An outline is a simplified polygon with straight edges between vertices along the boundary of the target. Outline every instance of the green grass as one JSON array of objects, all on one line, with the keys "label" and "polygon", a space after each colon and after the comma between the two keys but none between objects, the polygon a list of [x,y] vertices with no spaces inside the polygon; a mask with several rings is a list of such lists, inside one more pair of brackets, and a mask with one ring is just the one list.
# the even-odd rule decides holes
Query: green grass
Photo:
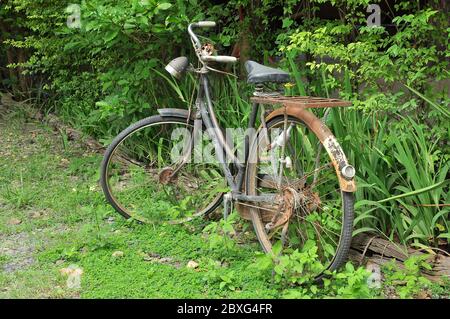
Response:
[{"label": "green grass", "polygon": [[[72,142],[65,148],[58,133],[54,133],[41,124],[26,124],[17,119],[9,124],[1,123],[0,192],[0,240],[2,247],[15,246],[13,239],[22,236],[28,238],[20,244],[30,248],[30,252],[11,256],[3,251],[0,258],[1,267],[32,256],[34,261],[12,272],[0,271],[0,297],[12,298],[43,297],[122,298],[126,297],[147,298],[216,298],[220,297],[241,298],[270,298],[279,296],[279,292],[263,279],[259,280],[257,270],[248,269],[255,259],[256,242],[240,245],[225,253],[211,249],[202,232],[205,222],[199,221],[185,225],[145,225],[125,221],[106,203],[97,182],[101,155],[89,153]],[[83,269],[81,290],[71,290],[66,287],[65,278],[58,271],[74,263]],[[236,289],[220,288],[220,280],[209,280],[211,271],[227,274],[233,272]],[[148,254],[168,258],[171,262],[145,261]],[[196,270],[185,267],[191,259],[200,264]],[[212,270],[211,261],[221,262],[225,265]],[[125,254],[120,258],[112,257],[112,253],[119,250]],[[22,222],[16,225],[9,224],[14,217]]]},{"label": "green grass", "polygon": [[[273,280],[271,269],[262,270],[260,248],[247,222],[239,220],[232,226],[237,231],[233,238],[225,239],[220,233],[223,222],[199,220],[183,225],[145,225],[123,219],[106,203],[98,184],[98,169],[102,154],[91,153],[73,141],[62,141],[60,134],[39,123],[28,123],[21,117],[9,116],[0,120],[0,239],[0,298],[274,298],[289,297],[302,298],[383,296],[380,291],[368,291],[364,279],[355,287],[351,281],[355,274],[363,275],[364,269],[347,267],[323,293],[315,285],[299,287]],[[74,264],[83,270],[80,289],[68,288],[65,277],[59,271]],[[441,295],[445,295],[449,289],[432,286]],[[195,269],[186,267],[189,261],[196,261],[199,266]],[[112,256],[117,251],[124,252],[122,257]],[[412,291],[420,291],[423,286],[414,286]],[[209,231],[205,231],[205,225],[211,225]]]}]

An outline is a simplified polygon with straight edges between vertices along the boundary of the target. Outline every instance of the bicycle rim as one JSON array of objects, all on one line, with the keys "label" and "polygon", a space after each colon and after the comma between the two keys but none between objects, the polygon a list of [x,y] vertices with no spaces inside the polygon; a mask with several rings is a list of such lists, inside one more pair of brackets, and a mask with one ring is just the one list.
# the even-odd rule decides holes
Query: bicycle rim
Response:
[{"label": "bicycle rim", "polygon": [[[256,156],[248,165],[246,187],[250,195],[260,195],[266,193],[277,193],[284,198],[289,197],[296,207],[290,210],[291,215],[288,222],[272,229],[274,218],[269,221],[261,218],[272,210],[272,215],[280,216],[280,212],[287,213],[278,205],[261,205],[256,209],[251,210],[252,219],[257,236],[265,252],[271,251],[274,244],[280,242],[289,251],[293,252],[293,258],[298,258],[300,263],[309,260],[304,266],[303,273],[318,279],[327,271],[332,271],[336,269],[346,260],[350,244],[353,219],[353,194],[340,191],[339,181],[331,159],[325,150],[320,150],[320,142],[316,135],[312,132],[298,119],[289,117],[285,125],[283,116],[272,119],[267,125],[267,131],[261,130],[250,151]],[[285,142],[284,159],[289,164],[280,169],[283,147],[277,147],[270,149],[269,145],[274,144],[274,140],[279,136],[284,134],[284,130],[292,125],[289,137]]]},{"label": "bicycle rim", "polygon": [[[163,118],[156,116],[139,122],[125,130],[114,140],[106,152],[102,167],[102,186],[108,200],[117,211],[127,218],[132,218],[145,223],[157,223],[161,222],[178,223],[185,222],[208,213],[215,209],[221,202],[225,185],[225,181],[218,165],[213,162],[196,162],[193,158],[191,142],[193,126],[184,119],[174,118]],[[184,157],[188,152],[190,158],[185,162]]]}]

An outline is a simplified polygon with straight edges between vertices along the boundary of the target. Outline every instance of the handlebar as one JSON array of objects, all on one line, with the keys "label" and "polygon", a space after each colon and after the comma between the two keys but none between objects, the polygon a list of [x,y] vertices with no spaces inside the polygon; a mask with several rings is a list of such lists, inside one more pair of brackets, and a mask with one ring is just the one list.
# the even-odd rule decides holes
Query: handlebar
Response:
[{"label": "handlebar", "polygon": [[237,57],[231,56],[222,56],[204,55],[200,54],[202,45],[196,34],[193,32],[193,28],[211,28],[216,26],[216,22],[212,21],[200,21],[198,22],[189,24],[188,28],[188,32],[192,40],[195,49],[200,60],[204,62],[208,62],[229,63],[234,63],[238,61]]},{"label": "handlebar", "polygon": [[216,26],[216,22],[212,21],[201,21],[199,22],[190,24],[194,27],[207,28],[211,28]]},{"label": "handlebar", "polygon": [[233,56],[202,56],[202,60],[206,62],[211,62],[228,63],[235,63],[239,60],[235,57]]}]

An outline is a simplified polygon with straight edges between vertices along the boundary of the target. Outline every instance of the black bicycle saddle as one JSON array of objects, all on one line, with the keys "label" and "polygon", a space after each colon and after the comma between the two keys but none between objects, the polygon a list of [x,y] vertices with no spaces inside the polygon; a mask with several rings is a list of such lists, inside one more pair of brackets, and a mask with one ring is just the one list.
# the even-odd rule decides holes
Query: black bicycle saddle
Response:
[{"label": "black bicycle saddle", "polygon": [[262,83],[269,82],[286,83],[290,81],[290,77],[289,73],[282,70],[265,66],[258,63],[254,61],[249,60],[245,63],[245,67],[248,74],[247,77],[247,83]]}]

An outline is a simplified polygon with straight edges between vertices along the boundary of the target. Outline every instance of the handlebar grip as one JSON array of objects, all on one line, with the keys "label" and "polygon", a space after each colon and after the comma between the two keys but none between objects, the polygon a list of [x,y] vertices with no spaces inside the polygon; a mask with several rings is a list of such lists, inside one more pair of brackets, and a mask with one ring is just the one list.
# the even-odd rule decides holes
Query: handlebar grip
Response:
[{"label": "handlebar grip", "polygon": [[216,22],[212,21],[200,21],[196,23],[195,24],[196,27],[205,28],[212,28],[216,26]]},{"label": "handlebar grip", "polygon": [[233,56],[202,56],[202,60],[206,62],[211,62],[228,63],[235,63],[239,60],[235,57]]}]

